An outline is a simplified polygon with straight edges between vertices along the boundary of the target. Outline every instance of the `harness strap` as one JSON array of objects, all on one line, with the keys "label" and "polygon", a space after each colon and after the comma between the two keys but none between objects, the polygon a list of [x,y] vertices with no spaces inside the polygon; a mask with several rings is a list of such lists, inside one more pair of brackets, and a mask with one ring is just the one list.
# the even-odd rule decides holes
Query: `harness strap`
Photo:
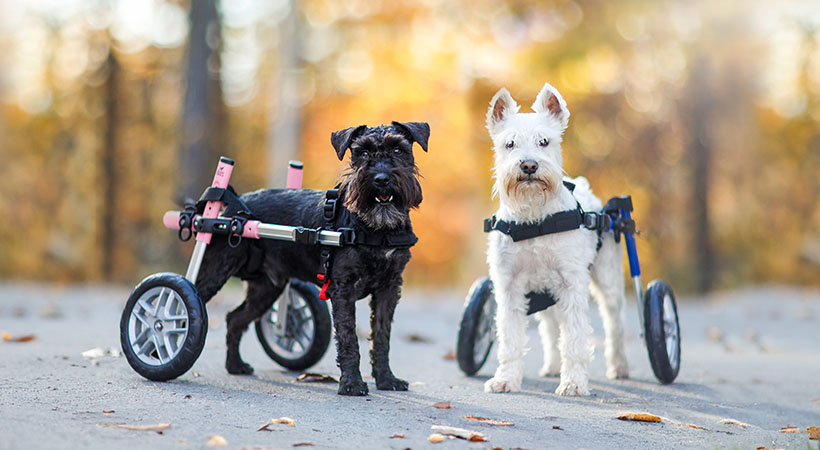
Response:
[{"label": "harness strap", "polygon": [[197,211],[201,214],[204,210],[205,206],[208,201],[218,201],[222,202],[224,206],[228,206],[238,209],[237,215],[241,215],[249,217],[252,215],[250,209],[239,196],[231,185],[226,188],[221,188],[212,186],[205,189],[199,200],[196,203]]}]

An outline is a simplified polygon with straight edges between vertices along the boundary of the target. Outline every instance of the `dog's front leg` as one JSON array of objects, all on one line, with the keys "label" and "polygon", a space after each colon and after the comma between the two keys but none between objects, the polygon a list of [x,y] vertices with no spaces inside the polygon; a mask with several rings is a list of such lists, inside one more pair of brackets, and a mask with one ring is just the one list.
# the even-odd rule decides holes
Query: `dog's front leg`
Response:
[{"label": "dog's front leg", "polygon": [[363,380],[359,369],[360,359],[358,340],[356,332],[355,315],[355,296],[334,294],[331,298],[333,319],[337,346],[337,363],[341,371],[338,394],[353,396],[363,396],[368,394],[368,389],[366,384]]},{"label": "dog's front leg", "polygon": [[523,358],[527,341],[526,333],[528,318],[526,314],[526,300],[520,288],[510,281],[496,283],[494,278],[495,294],[497,304],[496,323],[498,342],[498,357],[499,365],[494,376],[485,383],[485,392],[514,392],[520,390],[523,376]]},{"label": "dog's front leg", "polygon": [[560,315],[560,329],[559,348],[561,355],[561,368],[560,383],[555,392],[561,396],[589,395],[588,380],[588,366],[593,352],[588,340],[592,333],[592,329],[589,323],[589,294],[588,289],[589,277],[584,270],[572,275],[562,274],[562,278],[566,280],[571,277],[574,282],[563,284],[564,288],[558,290],[557,294],[558,300],[556,306]]},{"label": "dog's front leg", "polygon": [[395,309],[400,297],[400,283],[383,290],[373,293],[370,304],[371,308],[370,322],[371,332],[370,336],[371,346],[370,354],[372,367],[372,374],[375,378],[377,389],[384,390],[404,391],[408,390],[408,383],[394,376],[389,366],[389,357],[391,326]]}]

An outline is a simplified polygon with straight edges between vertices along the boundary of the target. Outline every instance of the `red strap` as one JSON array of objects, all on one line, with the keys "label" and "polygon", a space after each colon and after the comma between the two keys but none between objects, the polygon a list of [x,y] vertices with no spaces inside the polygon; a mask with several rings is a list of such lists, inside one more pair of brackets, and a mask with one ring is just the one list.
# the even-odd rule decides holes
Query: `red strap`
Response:
[{"label": "red strap", "polygon": [[329,277],[326,278],[322,275],[318,275],[321,276],[320,280],[326,280],[322,287],[319,294],[319,298],[323,300],[329,300],[329,298],[327,295],[327,289],[330,283],[330,281]]}]

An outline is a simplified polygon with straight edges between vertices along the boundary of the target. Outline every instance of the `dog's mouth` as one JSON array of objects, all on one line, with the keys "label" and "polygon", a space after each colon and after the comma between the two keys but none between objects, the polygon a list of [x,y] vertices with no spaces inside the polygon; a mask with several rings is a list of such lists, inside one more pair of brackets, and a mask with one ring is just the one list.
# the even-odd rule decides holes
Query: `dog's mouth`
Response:
[{"label": "dog's mouth", "polygon": [[381,193],[377,195],[376,194],[375,199],[376,203],[381,204],[387,204],[392,202],[394,198],[393,194],[387,193]]}]

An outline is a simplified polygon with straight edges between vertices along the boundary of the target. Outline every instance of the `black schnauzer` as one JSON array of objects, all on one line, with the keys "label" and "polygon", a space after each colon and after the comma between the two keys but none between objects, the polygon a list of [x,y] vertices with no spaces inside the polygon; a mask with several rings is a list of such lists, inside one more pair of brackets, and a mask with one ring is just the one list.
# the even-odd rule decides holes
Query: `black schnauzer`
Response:
[{"label": "black schnauzer", "polygon": [[[408,211],[422,203],[422,194],[411,145],[416,141],[426,152],[430,129],[428,124],[417,122],[394,123],[371,128],[364,125],[333,132],[331,142],[340,160],[351,149],[351,166],[342,176],[339,188],[339,209],[334,222],[334,228],[348,227],[363,235],[413,235]],[[332,262],[326,275],[330,280],[326,293],[331,299],[337,346],[337,363],[341,370],[338,394],[364,396],[369,392],[359,370],[360,358],[355,323],[355,301],[371,295],[371,352],[372,374],[379,390],[408,390],[408,383],[394,376],[389,366],[389,341],[394,311],[400,298],[403,271],[411,256],[408,245],[403,247],[371,244],[367,245],[352,245],[332,249]],[[206,251],[196,286],[203,300],[208,302],[232,275],[242,276],[247,281],[245,302],[227,315],[227,346],[226,369],[233,374],[250,374],[254,370],[240,358],[239,341],[250,323],[258,319],[280,295],[289,279],[294,278],[319,284],[316,274],[322,271],[321,252],[331,248],[280,241],[244,239],[237,248],[230,248],[224,236],[215,236]],[[256,219],[269,223],[310,228],[328,228],[324,216],[325,192],[305,189],[274,189],[257,191],[240,196]],[[254,277],[243,276],[251,245],[263,248],[262,276]],[[226,207],[225,216],[237,213]]]}]

